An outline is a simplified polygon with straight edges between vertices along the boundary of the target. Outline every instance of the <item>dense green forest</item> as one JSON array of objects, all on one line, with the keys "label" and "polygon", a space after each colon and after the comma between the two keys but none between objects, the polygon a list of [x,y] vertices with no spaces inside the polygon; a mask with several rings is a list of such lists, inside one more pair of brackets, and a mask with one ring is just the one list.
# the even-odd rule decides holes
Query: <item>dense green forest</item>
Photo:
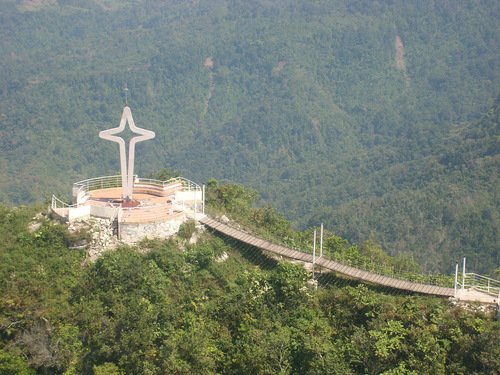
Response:
[{"label": "dense green forest", "polygon": [[391,254],[410,252],[426,271],[450,271],[459,258],[466,254],[473,271],[491,273],[500,263],[498,239],[499,224],[498,181],[500,128],[498,124],[500,3],[493,0],[428,1],[380,0],[240,0],[182,1],[48,0],[4,0],[0,5],[0,201],[9,206],[44,201],[53,193],[68,197],[72,181],[119,172],[115,146],[98,139],[97,133],[118,123],[123,103],[123,87],[128,86],[130,102],[137,125],[155,130],[156,140],[138,146],[137,171],[146,174],[166,166],[181,171],[184,176],[203,183],[210,177],[247,184],[260,192],[261,204],[273,204],[301,229],[324,222],[329,229],[356,244],[373,239]]},{"label": "dense green forest", "polygon": [[[315,288],[307,282],[310,276],[301,266],[268,258],[254,248],[236,244],[205,231],[196,233],[197,243],[191,243],[195,223],[187,222],[175,237],[165,241],[144,241],[133,247],[123,247],[106,253],[94,263],[85,263],[85,250],[69,250],[68,245],[74,239],[65,226],[49,220],[30,207],[12,208],[0,207],[0,359],[0,373],[5,375],[32,374],[81,374],[108,375],[131,374],[417,374],[495,374],[500,366],[500,321],[496,320],[494,311],[485,312],[477,306],[455,306],[446,300],[428,296],[407,295],[386,289],[374,288],[336,277],[323,275],[319,278],[321,287]],[[237,215],[240,220],[266,227],[269,235],[286,233],[294,239],[303,235],[294,231],[284,217],[270,207],[252,208],[253,192],[238,185],[214,185],[211,181],[209,210]],[[347,241],[337,237],[329,237],[325,244],[341,252]],[[379,249],[378,256],[388,262],[391,258]],[[360,248],[359,252],[366,255],[366,248]]]}]

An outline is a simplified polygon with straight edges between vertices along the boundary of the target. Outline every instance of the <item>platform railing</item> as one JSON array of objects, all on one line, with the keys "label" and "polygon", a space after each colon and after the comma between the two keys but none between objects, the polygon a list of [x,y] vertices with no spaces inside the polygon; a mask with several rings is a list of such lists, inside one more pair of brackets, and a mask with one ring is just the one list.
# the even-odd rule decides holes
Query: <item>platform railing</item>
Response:
[{"label": "platform railing", "polygon": [[154,179],[144,178],[136,178],[135,183],[139,183],[154,185],[161,187],[165,187],[172,184],[177,183],[182,184],[183,188],[188,191],[197,190],[201,190],[201,186],[192,181],[183,177],[175,177],[164,181]]},{"label": "platform railing", "polygon": [[[86,192],[101,189],[121,187],[122,183],[121,175],[115,175],[113,176],[106,176],[87,179],[74,183],[74,187],[81,191]],[[201,190],[201,186],[192,181],[183,177],[175,177],[165,181],[147,178],[139,178],[134,175],[134,183],[154,185],[160,187],[165,187],[177,182],[181,183],[184,189],[189,191],[196,190]]]},{"label": "platform railing", "polygon": [[[89,197],[91,192],[95,190],[117,188],[122,187],[122,180],[121,175],[115,175],[111,176],[105,176],[92,178],[80,181],[73,184],[73,194],[74,204],[68,204],[52,195],[51,209],[58,215],[64,218],[68,218],[70,209],[81,206]],[[175,177],[165,181],[147,178],[139,178],[134,175],[134,184],[143,189],[145,184],[152,189],[161,189],[165,191],[170,191],[169,186],[173,191],[188,192],[201,192],[201,187],[194,182],[183,177]],[[117,213],[114,217],[119,217],[119,221],[123,218],[124,220],[137,210],[151,210],[155,208],[162,210],[160,206],[140,206],[132,208],[120,208],[124,213]],[[183,197],[179,202],[169,203],[175,210],[180,208],[194,211],[196,216],[198,205],[196,199],[193,204],[189,199],[185,201]]]},{"label": "platform railing", "polygon": [[177,181],[182,183],[185,189],[186,189],[189,191],[197,190],[201,190],[201,186],[196,183],[190,180],[183,177],[176,177],[166,181],[168,183],[177,182]]},{"label": "platform railing", "polygon": [[74,183],[74,187],[80,188],[81,190],[86,192],[94,190],[121,187],[122,185],[122,179],[121,175],[115,175],[113,176],[105,176],[87,179]]},{"label": "platform railing", "polygon": [[69,209],[77,206],[75,205],[77,204],[71,204],[71,205],[66,203],[54,195],[52,195],[51,202],[51,211],[62,219],[64,220],[68,220],[69,214]]},{"label": "platform railing", "polygon": [[166,182],[168,181],[163,181],[154,179],[146,178],[135,178],[134,183],[135,184],[143,184],[152,185],[160,187],[163,187],[167,185]]},{"label": "platform railing", "polygon": [[56,195],[52,195],[51,202],[51,208],[54,209],[59,209],[76,207],[76,204],[68,204],[63,201],[55,196]]}]

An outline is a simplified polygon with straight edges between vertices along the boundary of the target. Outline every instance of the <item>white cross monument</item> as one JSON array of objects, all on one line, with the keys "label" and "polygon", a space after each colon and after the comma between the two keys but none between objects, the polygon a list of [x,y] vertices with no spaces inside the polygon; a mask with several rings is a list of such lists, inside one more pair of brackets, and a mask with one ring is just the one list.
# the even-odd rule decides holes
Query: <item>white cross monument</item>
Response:
[{"label": "white cross monument", "polygon": [[[118,127],[99,132],[99,137],[103,139],[115,142],[119,144],[120,160],[121,168],[122,186],[123,190],[122,197],[124,201],[131,201],[132,199],[134,179],[134,169],[135,147],[136,143],[154,138],[156,134],[152,131],[140,128],[135,125],[130,108],[127,103],[123,110],[120,123]],[[126,162],[126,155],[125,140],[117,134],[124,132],[127,123],[131,132],[138,135],[133,137],[129,140],[128,155],[128,168]]]}]

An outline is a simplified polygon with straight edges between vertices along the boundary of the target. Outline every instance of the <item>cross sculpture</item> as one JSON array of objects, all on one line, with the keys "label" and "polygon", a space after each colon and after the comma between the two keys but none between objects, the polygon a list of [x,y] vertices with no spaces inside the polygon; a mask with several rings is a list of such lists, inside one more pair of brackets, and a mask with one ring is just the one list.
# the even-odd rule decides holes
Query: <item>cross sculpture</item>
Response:
[{"label": "cross sculpture", "polygon": [[[125,201],[131,201],[132,199],[134,178],[134,167],[135,147],[136,143],[154,138],[156,134],[152,131],[140,128],[135,125],[130,108],[127,104],[126,104],[123,110],[120,123],[118,127],[102,131],[99,133],[99,137],[103,139],[115,142],[119,144],[120,160],[121,168],[122,186],[123,190],[122,197]],[[128,123],[131,133],[138,134],[129,140],[128,155],[128,168],[126,162],[126,157],[125,140],[118,135],[125,130],[126,123]]]}]

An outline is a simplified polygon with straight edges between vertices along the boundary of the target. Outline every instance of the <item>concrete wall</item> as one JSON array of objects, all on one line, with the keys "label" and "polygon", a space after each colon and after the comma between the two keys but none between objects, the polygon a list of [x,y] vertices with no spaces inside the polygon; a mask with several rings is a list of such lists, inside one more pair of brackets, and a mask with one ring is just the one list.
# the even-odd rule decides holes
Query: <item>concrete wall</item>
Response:
[{"label": "concrete wall", "polygon": [[[79,219],[83,218],[87,218],[92,216],[109,219],[110,218],[114,218],[116,213],[117,208],[94,206],[82,206],[78,207],[71,207],[66,209],[68,217],[67,218],[69,222]],[[55,212],[59,214],[56,210]]]},{"label": "concrete wall", "polygon": [[177,233],[181,224],[186,220],[186,215],[176,215],[173,219],[166,221],[151,223],[119,223],[119,239],[124,242],[130,244],[146,238],[151,239],[155,238],[164,239],[169,237]]},{"label": "concrete wall", "polygon": [[114,218],[117,212],[117,208],[109,207],[95,206],[91,206],[90,214],[93,216],[103,218]]},{"label": "concrete wall", "polygon": [[75,204],[78,202],[78,197],[79,187],[77,187],[73,186],[72,191],[72,203]]},{"label": "concrete wall", "polygon": [[83,218],[87,218],[90,216],[91,212],[91,207],[89,206],[83,206],[79,207],[72,207],[68,209],[68,221],[70,222],[77,219]]}]

